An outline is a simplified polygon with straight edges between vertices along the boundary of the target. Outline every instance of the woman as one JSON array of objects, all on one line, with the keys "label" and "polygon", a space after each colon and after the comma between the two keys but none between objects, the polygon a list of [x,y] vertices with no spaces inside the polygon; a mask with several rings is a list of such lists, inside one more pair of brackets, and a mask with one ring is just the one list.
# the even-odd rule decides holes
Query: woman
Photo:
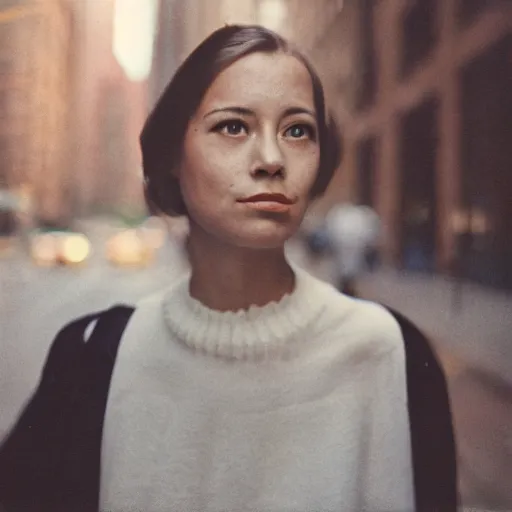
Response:
[{"label": "woman", "polygon": [[[430,352],[405,360],[404,328],[421,340],[410,324],[400,324],[381,306],[350,298],[287,263],[283,244],[295,233],[311,200],[323,193],[340,159],[336,127],[326,116],[321,82],[306,59],[278,35],[258,26],[227,26],[210,35],[180,67],[145,124],[141,139],[147,198],[152,206],[169,215],[187,215],[189,222],[188,249],[192,273],[175,286],[130,308],[120,308],[78,320],[60,332],[50,352],[40,387],[4,448],[2,473],[15,491],[4,490],[4,502],[13,507],[21,501],[38,509],[26,496],[35,494],[50,510],[175,511],[408,511],[426,503],[449,511],[454,503],[451,426],[444,381]],[[421,404],[428,426],[417,411],[412,419],[408,406],[409,369],[422,360],[434,370],[421,383],[442,400],[432,416],[432,407]],[[429,457],[417,458],[417,445],[428,437],[449,442],[431,449],[447,449],[422,476],[415,468]],[[92,320],[99,320],[89,338],[85,332]],[[449,481],[435,481],[437,471]],[[427,427],[427,437],[417,434]]]}]

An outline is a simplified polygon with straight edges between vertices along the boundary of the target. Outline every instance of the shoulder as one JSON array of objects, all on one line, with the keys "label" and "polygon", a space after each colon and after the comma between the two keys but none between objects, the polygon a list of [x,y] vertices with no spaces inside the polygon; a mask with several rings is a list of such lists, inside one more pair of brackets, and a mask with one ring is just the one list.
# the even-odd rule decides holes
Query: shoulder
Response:
[{"label": "shoulder", "polygon": [[172,286],[154,292],[141,298],[135,305],[137,311],[142,309],[144,310],[153,309],[161,307],[162,303],[169,292],[176,285],[170,285]]},{"label": "shoulder", "polygon": [[135,305],[134,313],[129,324],[129,329],[127,329],[126,338],[135,339],[139,340],[144,339],[146,344],[149,335],[158,337],[159,333],[166,332],[166,314],[168,299],[173,296],[173,291],[180,281],[178,281],[162,289],[152,293],[140,299]]},{"label": "shoulder", "polygon": [[104,345],[108,349],[111,344],[106,342],[114,339],[114,345],[122,333],[134,310],[133,306],[118,304],[109,308],[84,315],[74,319],[63,326],[58,332],[51,344],[45,364],[44,374],[52,373],[60,368],[77,363],[82,356],[84,347],[100,346],[99,341],[105,341]]},{"label": "shoulder", "polygon": [[399,350],[403,353],[404,345],[403,333],[399,323],[393,314],[385,307],[377,303],[368,300],[358,299],[343,294],[331,286],[326,284],[325,293],[325,308],[320,322],[322,331],[332,337],[339,340],[344,345],[349,344],[375,356],[384,354]]},{"label": "shoulder", "polygon": [[374,350],[375,354],[380,355],[398,351],[403,352],[404,346],[404,342],[403,333],[398,322],[392,314],[382,305],[371,301],[360,299],[356,299],[349,297],[344,297],[351,302],[351,308],[345,319],[345,328],[348,328],[370,344]]},{"label": "shoulder", "polygon": [[137,302],[135,306],[135,313],[133,317],[132,325],[134,325],[138,328],[149,328],[153,329],[155,325],[161,323],[163,320],[165,305],[167,299],[174,288],[175,284],[152,293],[144,297]]}]

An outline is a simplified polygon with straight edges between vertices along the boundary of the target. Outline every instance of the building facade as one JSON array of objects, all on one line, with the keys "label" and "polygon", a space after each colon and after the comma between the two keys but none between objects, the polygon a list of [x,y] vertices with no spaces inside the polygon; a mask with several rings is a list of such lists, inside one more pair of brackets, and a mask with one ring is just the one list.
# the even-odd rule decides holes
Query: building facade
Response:
[{"label": "building facade", "polygon": [[[75,216],[85,216],[93,214],[106,214],[124,212],[135,216],[144,211],[141,175],[141,159],[138,141],[139,134],[148,110],[148,79],[132,79],[116,58],[113,45],[115,0],[100,1],[72,2],[77,22],[78,39],[80,43],[76,50],[75,101],[73,116],[77,135],[74,141],[72,166],[74,179]],[[131,27],[123,27],[128,32]]]},{"label": "building facade", "polygon": [[137,215],[144,212],[141,176],[141,161],[138,141],[139,133],[148,111],[148,83],[146,78],[133,79],[115,57],[113,40],[115,1],[33,0],[1,0],[0,16],[0,187],[23,193],[31,202],[35,225],[67,225],[76,217],[99,213],[125,212]]},{"label": "building facade", "polygon": [[68,159],[70,116],[69,107],[72,91],[72,67],[71,54],[73,42],[73,23],[71,13],[65,0],[40,0],[31,2],[21,1],[3,2],[0,11],[0,115],[1,119],[0,136],[0,186],[8,188],[30,200],[34,216],[41,222],[52,223],[67,216],[69,212],[69,189],[66,178]]},{"label": "building facade", "polygon": [[350,195],[376,208],[385,222],[388,234],[384,249],[386,262],[408,270],[454,273],[462,277],[493,286],[512,288],[511,206],[508,197],[512,191],[512,164],[510,120],[512,116],[512,3],[498,0],[360,0],[355,18],[358,46],[356,55],[357,89],[350,111],[343,113],[346,162],[355,172]]}]

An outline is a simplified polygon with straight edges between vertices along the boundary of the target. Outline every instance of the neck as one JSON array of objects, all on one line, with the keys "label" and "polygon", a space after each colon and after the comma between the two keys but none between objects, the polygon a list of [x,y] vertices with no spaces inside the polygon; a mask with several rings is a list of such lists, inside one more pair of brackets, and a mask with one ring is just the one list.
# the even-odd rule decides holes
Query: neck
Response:
[{"label": "neck", "polygon": [[251,305],[262,306],[272,301],[279,301],[284,295],[292,292],[295,284],[294,274],[285,257],[284,248],[262,250],[237,247],[220,241],[197,227],[191,227],[188,246],[191,269],[190,292],[191,296],[210,308],[219,311],[230,311],[247,310]]}]

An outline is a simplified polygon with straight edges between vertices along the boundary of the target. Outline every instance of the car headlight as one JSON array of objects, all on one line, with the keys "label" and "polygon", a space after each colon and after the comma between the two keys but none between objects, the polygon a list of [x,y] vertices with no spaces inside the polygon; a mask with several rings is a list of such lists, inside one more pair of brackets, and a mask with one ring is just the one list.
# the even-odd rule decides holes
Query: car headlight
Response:
[{"label": "car headlight", "polygon": [[84,262],[89,257],[91,250],[90,243],[86,236],[81,234],[75,234],[71,235],[68,235],[63,238],[61,248],[61,254],[64,261],[71,264],[78,264]]},{"label": "car headlight", "polygon": [[49,234],[42,234],[34,237],[31,246],[31,253],[32,257],[37,264],[44,266],[50,266],[54,264],[57,258],[57,253],[58,253],[56,241],[54,236]]},{"label": "car headlight", "polygon": [[106,247],[108,260],[117,265],[138,266],[148,263],[149,252],[138,234],[136,230],[130,229],[115,235],[109,240]]}]

